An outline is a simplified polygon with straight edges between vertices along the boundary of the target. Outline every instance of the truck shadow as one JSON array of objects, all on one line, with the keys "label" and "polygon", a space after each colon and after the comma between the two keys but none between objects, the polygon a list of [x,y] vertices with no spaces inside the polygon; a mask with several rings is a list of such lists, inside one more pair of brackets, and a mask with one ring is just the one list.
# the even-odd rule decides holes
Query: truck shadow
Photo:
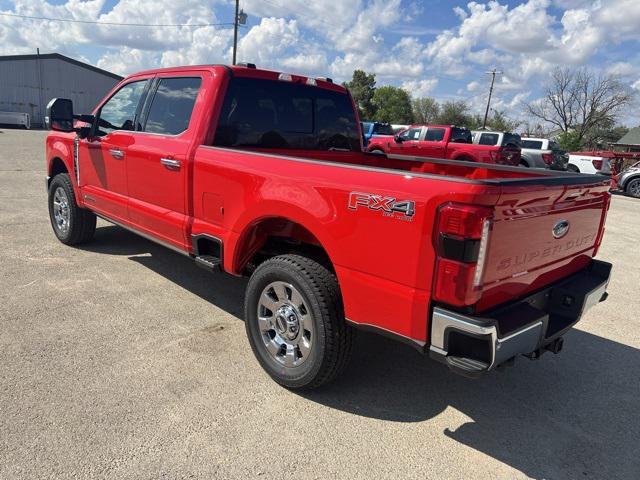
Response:
[{"label": "truck shadow", "polygon": [[[640,350],[574,328],[566,337],[565,350],[559,355],[548,354],[536,362],[518,358],[515,366],[502,372],[493,372],[477,380],[460,377],[408,347],[379,336],[360,332],[357,338],[352,361],[346,372],[334,383],[318,391],[299,393],[301,397],[350,414],[394,422],[437,422],[443,430],[443,435],[507,464],[532,478],[545,479],[589,478],[634,479],[640,476]],[[84,248],[98,253],[124,255],[242,320],[243,300],[246,281],[226,275],[213,275],[199,268],[190,260],[116,227],[103,227],[97,232],[96,241]],[[432,449],[425,439],[424,453],[427,457]]]}]

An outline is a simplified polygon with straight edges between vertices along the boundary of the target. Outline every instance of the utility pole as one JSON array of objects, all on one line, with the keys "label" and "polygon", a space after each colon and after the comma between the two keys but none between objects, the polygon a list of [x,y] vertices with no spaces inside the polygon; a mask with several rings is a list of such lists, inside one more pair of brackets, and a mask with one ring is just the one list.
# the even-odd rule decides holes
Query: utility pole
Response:
[{"label": "utility pole", "polygon": [[239,7],[239,0],[236,0],[235,3],[234,27],[233,53],[233,60],[232,65],[236,65],[237,42],[238,25]]},{"label": "utility pole", "polygon": [[490,104],[494,87],[495,78],[497,74],[502,74],[502,72],[498,71],[494,68],[492,71],[486,72],[487,74],[491,74],[492,76],[491,84],[488,99],[485,113],[483,123],[482,129],[485,129],[488,117],[489,110],[490,108]]},{"label": "utility pole", "polygon": [[247,14],[243,10],[239,10],[239,0],[235,0],[235,5],[234,28],[233,53],[233,65],[236,65],[237,55],[237,43],[238,25],[245,25],[247,20]]}]

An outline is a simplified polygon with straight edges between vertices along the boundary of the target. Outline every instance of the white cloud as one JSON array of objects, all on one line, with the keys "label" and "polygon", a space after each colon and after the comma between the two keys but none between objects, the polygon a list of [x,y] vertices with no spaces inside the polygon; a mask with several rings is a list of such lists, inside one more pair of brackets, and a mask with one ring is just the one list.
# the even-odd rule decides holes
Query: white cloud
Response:
[{"label": "white cloud", "polygon": [[411,96],[415,98],[426,97],[430,95],[432,91],[436,88],[439,82],[438,79],[432,78],[430,79],[416,80],[412,80],[406,81],[402,83],[401,87],[409,92]]},{"label": "white cloud", "polygon": [[238,59],[248,61],[258,64],[262,67],[273,67],[277,66],[277,60],[278,56],[297,43],[301,42],[300,35],[296,20],[286,20],[282,18],[277,18],[271,17],[262,19],[259,25],[252,27],[242,38],[238,44]]}]

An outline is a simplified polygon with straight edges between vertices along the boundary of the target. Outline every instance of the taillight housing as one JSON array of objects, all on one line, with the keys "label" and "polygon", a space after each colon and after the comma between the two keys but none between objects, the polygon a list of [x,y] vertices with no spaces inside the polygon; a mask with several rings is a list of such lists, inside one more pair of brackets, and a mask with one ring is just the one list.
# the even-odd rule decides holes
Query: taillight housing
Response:
[{"label": "taillight housing", "polygon": [[434,233],[434,244],[437,256],[433,293],[434,300],[450,305],[460,307],[473,305],[480,299],[482,288],[482,279],[492,221],[493,212],[492,208],[454,203],[448,203],[441,206],[438,210]]},{"label": "taillight housing", "polygon": [[553,153],[542,153],[542,158],[545,164],[550,166],[553,162]]},{"label": "taillight housing", "polygon": [[603,165],[603,160],[601,159],[595,159],[591,161],[595,169],[599,171],[602,169]]}]

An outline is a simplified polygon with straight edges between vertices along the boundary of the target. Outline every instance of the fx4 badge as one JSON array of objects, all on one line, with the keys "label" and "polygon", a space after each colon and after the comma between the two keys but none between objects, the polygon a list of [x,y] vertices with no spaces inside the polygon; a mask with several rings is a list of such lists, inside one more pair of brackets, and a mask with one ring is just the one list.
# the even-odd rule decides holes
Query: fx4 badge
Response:
[{"label": "fx4 badge", "polygon": [[348,209],[356,210],[360,207],[364,207],[374,211],[381,211],[383,216],[395,218],[406,221],[412,221],[415,213],[415,201],[403,200],[399,201],[392,197],[359,192],[351,192],[349,196]]}]

